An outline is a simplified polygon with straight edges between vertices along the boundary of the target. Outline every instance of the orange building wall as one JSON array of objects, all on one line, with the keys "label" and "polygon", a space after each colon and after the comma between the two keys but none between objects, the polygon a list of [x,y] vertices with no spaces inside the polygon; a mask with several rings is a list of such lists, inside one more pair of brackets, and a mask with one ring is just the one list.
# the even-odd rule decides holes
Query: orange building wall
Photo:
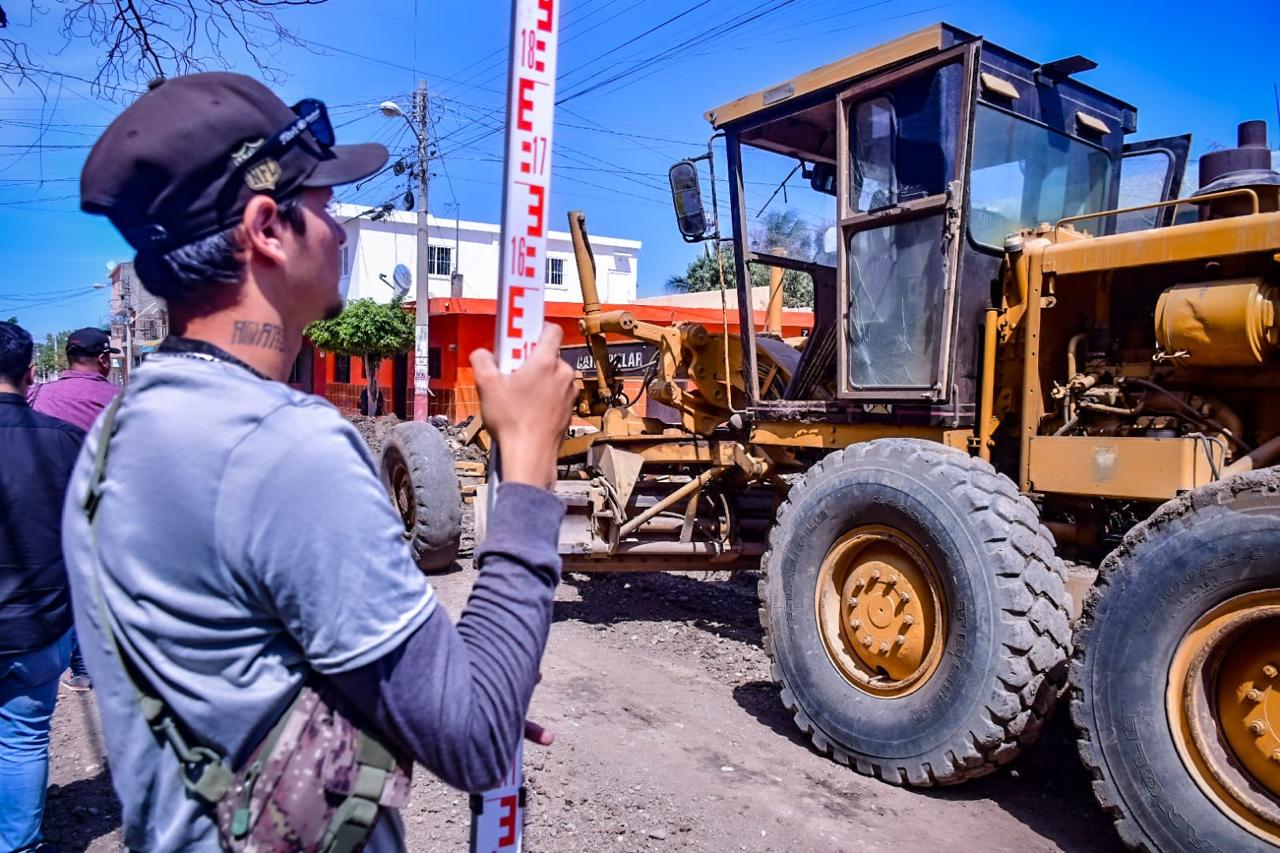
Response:
[{"label": "orange building wall", "polygon": [[[431,349],[439,348],[440,376],[429,381],[433,396],[428,403],[428,412],[457,422],[479,412],[478,394],[469,360],[472,350],[493,347],[496,299],[439,298],[430,300],[429,334]],[[337,382],[335,354],[316,351],[312,352],[313,378],[309,391],[325,397],[347,415],[357,414],[360,392],[366,387],[363,360],[352,356],[349,382]],[[659,325],[698,321],[714,333],[723,326],[721,310],[645,305],[601,305],[604,311],[627,310],[639,320]],[[383,359],[379,372],[379,384],[387,411],[393,410],[395,400],[404,399],[404,417],[412,420],[414,407],[412,353],[408,353],[403,398],[393,393],[394,359]],[[581,306],[574,303],[546,303],[546,319],[564,329],[564,346],[580,346],[586,343],[578,328]],[[786,310],[783,315],[783,336],[794,337],[811,328],[812,313]],[[640,398],[641,377],[624,380],[624,390],[632,400]],[[738,333],[737,306],[729,307],[729,332]],[[755,314],[757,328],[764,326],[763,311]],[[629,340],[621,336],[609,336],[609,340]],[[413,313],[412,303],[405,310]]]},{"label": "orange building wall", "polygon": [[[496,300],[484,299],[442,298],[430,300],[430,335],[433,346],[441,345],[441,377],[430,382],[434,395],[430,402],[430,413],[444,416],[454,423],[478,412],[478,396],[469,357],[473,349],[493,347]],[[639,320],[659,325],[667,325],[678,322],[699,322],[715,333],[723,324],[722,312],[717,309],[697,309],[647,305],[607,305],[602,305],[602,311],[627,310]],[[546,303],[545,319],[560,326],[564,332],[564,346],[582,346],[587,342],[577,327],[582,307],[574,303]],[[783,317],[783,336],[799,336],[812,325],[811,312],[785,311]],[[638,376],[623,383],[630,399],[638,399],[641,380]],[[731,333],[738,333],[737,308],[730,306],[729,327]],[[761,311],[754,316],[757,327],[763,326],[765,314]],[[629,340],[622,336],[609,336],[609,340]]]}]

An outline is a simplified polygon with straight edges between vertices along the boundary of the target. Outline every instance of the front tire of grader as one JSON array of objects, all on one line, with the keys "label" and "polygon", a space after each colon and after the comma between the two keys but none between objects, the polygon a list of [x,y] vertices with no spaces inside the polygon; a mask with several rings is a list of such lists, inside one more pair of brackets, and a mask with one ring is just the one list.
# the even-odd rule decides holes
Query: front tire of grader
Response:
[{"label": "front tire of grader", "polygon": [[1065,681],[1070,643],[1066,573],[1032,503],[988,463],[933,442],[911,439],[881,439],[833,452],[793,486],[777,517],[763,564],[761,617],[783,703],[818,750],[864,774],[892,783],[921,786],[956,783],[981,776],[1008,762],[1036,738]]},{"label": "front tire of grader", "polygon": [[1203,486],[1167,503],[1130,531],[1119,548],[1106,558],[1086,604],[1071,673],[1072,714],[1080,735],[1079,750],[1094,778],[1093,791],[1127,846],[1143,851],[1280,850],[1280,469],[1264,469]]},{"label": "front tire of grader", "polygon": [[449,568],[458,554],[461,538],[461,496],[454,461],[448,443],[435,427],[421,422],[408,421],[395,426],[387,434],[379,463],[380,477],[404,526],[404,537],[409,544],[416,564],[425,574]]}]

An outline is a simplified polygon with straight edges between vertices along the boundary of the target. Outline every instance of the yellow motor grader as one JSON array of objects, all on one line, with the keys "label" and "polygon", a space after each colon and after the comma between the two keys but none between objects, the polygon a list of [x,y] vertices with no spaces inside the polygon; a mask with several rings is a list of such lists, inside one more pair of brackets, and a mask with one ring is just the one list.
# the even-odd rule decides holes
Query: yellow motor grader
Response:
[{"label": "yellow motor grader", "polygon": [[[569,507],[561,547],[567,571],[760,568],[761,617],[782,701],[818,749],[857,771],[900,785],[952,784],[993,772],[1033,741],[1065,688],[1097,795],[1127,845],[1152,850],[1246,850],[1280,846],[1280,478],[1280,185],[1260,121],[1241,124],[1239,147],[1203,155],[1197,192],[1181,197],[1190,136],[1125,143],[1138,126],[1135,108],[1076,79],[1095,64],[1079,56],[1041,64],[941,23],[708,111],[714,133],[706,153],[675,164],[669,173],[680,231],[688,242],[710,241],[725,271],[741,332],[695,324],[659,328],[600,308],[583,214],[570,214],[585,302],[581,327],[598,369],[583,379],[578,411],[595,429],[564,442],[559,490]],[[758,331],[749,288],[754,267],[783,271],[813,282],[813,328],[803,339],[782,339],[776,315]],[[610,366],[608,335],[654,345],[643,391],[673,416],[644,417]],[[704,206],[699,174],[711,172],[711,206]]]}]

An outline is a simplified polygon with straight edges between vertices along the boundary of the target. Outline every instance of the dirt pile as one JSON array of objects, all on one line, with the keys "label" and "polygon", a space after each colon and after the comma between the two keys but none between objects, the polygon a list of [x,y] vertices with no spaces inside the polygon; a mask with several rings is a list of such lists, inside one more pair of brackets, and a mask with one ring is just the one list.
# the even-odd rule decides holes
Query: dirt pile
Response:
[{"label": "dirt pile", "polygon": [[367,443],[375,459],[379,456],[388,431],[401,422],[396,415],[372,416],[356,415],[347,417]]},{"label": "dirt pile", "polygon": [[[469,418],[457,424],[451,424],[447,419],[440,416],[432,416],[427,422],[442,433],[449,445],[456,462],[486,465],[487,456],[484,450],[473,444],[464,443],[463,437],[466,429],[470,422]],[[361,415],[348,416],[348,418],[367,443],[375,458],[379,456],[388,432],[402,422],[396,415],[388,415],[373,417]],[[461,467],[471,471],[471,465]]]}]

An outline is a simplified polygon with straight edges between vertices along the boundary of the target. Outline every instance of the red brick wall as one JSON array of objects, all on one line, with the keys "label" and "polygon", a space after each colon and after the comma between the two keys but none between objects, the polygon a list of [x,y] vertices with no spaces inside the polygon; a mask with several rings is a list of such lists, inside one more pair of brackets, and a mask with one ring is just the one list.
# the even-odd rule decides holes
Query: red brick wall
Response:
[{"label": "red brick wall", "polygon": [[[365,391],[365,384],[328,382],[323,396],[332,403],[345,415],[354,415],[359,413],[359,402],[361,393]],[[383,397],[384,409],[389,409],[391,405],[391,385],[380,385],[380,391]]]}]

